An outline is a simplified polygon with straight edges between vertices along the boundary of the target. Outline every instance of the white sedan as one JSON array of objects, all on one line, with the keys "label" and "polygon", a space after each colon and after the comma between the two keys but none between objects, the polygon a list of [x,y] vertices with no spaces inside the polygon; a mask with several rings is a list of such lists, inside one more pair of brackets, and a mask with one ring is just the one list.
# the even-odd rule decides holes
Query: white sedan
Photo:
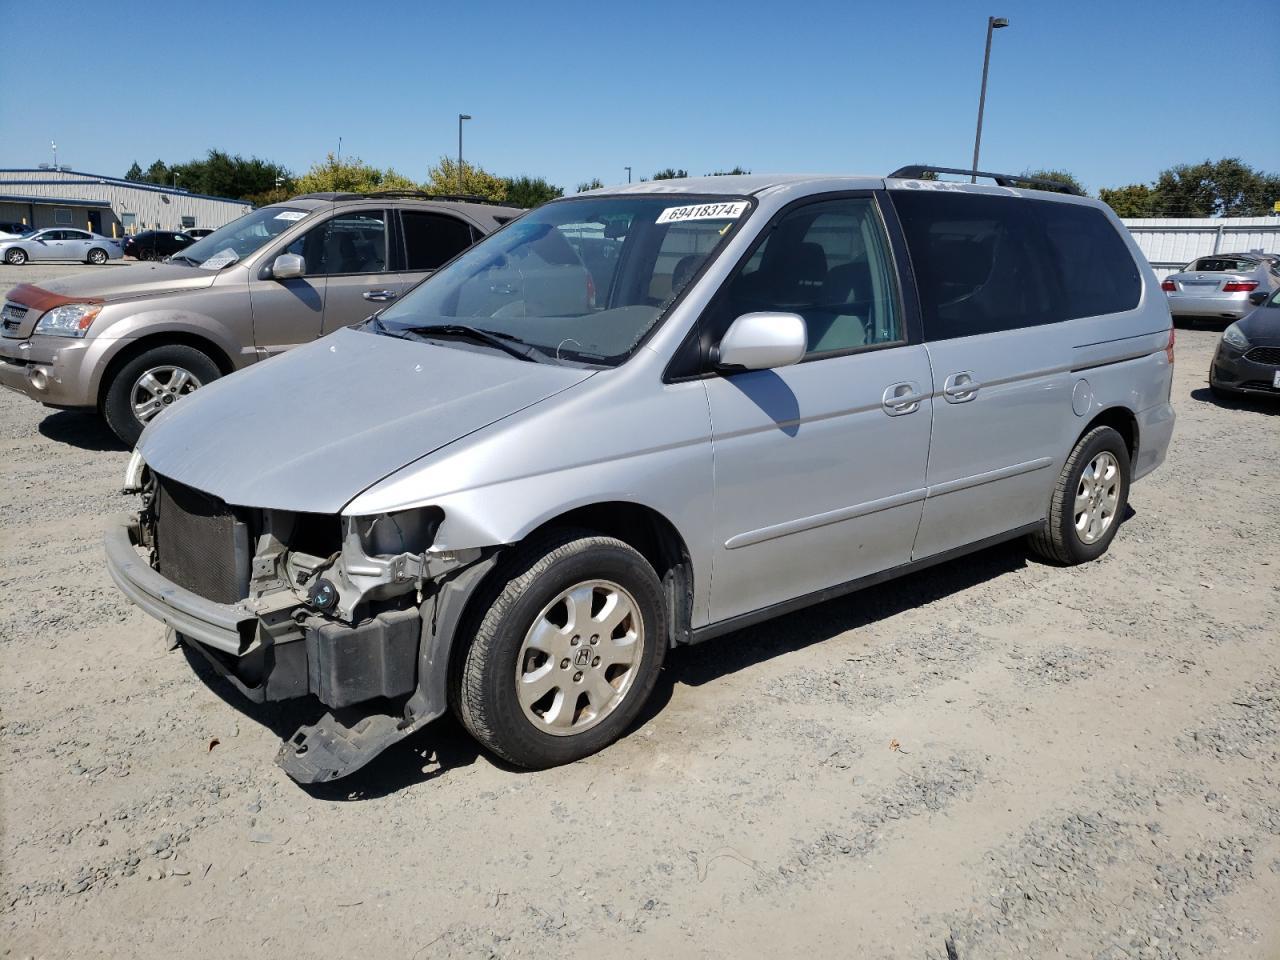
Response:
[{"label": "white sedan", "polygon": [[102,264],[112,259],[120,259],[123,255],[121,241],[82,230],[63,228],[47,228],[33,231],[20,237],[0,240],[0,257],[5,263],[16,266],[31,261],[45,261],[66,260]]}]

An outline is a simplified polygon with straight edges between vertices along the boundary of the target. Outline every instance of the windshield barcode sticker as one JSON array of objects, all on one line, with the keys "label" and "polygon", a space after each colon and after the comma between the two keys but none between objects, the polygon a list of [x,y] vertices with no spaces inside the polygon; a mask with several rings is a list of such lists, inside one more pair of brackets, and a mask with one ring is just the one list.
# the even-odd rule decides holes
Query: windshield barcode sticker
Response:
[{"label": "windshield barcode sticker", "polygon": [[656,224],[674,223],[698,220],[736,219],[742,215],[749,205],[748,201],[727,202],[671,207],[664,209],[656,220]]},{"label": "windshield barcode sticker", "polygon": [[306,216],[306,213],[301,211],[285,211],[276,215],[274,219],[288,221],[296,221],[301,219]]}]

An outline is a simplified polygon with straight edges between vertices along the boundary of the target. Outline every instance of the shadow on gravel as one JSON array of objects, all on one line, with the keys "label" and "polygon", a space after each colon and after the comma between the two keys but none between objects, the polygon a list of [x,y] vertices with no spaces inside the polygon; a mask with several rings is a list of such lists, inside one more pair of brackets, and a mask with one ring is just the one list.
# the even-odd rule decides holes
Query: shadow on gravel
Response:
[{"label": "shadow on gravel", "polygon": [[1236,410],[1245,410],[1275,415],[1280,413],[1280,397],[1274,398],[1250,394],[1215,394],[1208,386],[1191,391],[1190,395],[1191,399],[1225,409]]},{"label": "shadow on gravel", "polygon": [[38,424],[38,431],[48,439],[89,451],[124,451],[128,449],[95,413],[77,410],[61,410],[46,417]]}]

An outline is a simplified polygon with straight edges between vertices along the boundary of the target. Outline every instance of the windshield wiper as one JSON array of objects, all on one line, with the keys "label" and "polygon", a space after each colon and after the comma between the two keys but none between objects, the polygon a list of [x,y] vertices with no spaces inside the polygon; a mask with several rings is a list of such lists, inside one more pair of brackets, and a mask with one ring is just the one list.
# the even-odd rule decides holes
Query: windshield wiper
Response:
[{"label": "windshield wiper", "polygon": [[[534,352],[543,353],[540,349],[511,334],[487,330],[464,324],[429,324],[398,328],[407,332],[428,336],[448,336],[466,339],[494,347],[520,359],[531,362],[538,362],[533,355]],[[388,332],[392,331],[379,318],[378,325]]]}]

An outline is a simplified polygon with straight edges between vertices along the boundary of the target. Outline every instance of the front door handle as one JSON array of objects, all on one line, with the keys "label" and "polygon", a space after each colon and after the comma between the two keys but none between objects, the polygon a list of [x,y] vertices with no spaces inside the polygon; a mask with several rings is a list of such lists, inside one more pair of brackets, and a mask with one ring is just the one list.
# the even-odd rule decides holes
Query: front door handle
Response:
[{"label": "front door handle", "polygon": [[365,291],[362,296],[365,300],[375,302],[385,302],[393,300],[398,296],[395,291],[383,289],[384,290],[375,290]]},{"label": "front door handle", "polygon": [[948,403],[964,403],[972,400],[978,395],[981,385],[973,376],[972,372],[964,371],[949,375],[944,382],[943,394]]},{"label": "front door handle", "polygon": [[917,382],[911,381],[893,384],[886,388],[882,396],[882,405],[885,413],[891,416],[899,416],[913,413],[920,408],[921,402],[927,398],[927,394],[922,393]]}]

